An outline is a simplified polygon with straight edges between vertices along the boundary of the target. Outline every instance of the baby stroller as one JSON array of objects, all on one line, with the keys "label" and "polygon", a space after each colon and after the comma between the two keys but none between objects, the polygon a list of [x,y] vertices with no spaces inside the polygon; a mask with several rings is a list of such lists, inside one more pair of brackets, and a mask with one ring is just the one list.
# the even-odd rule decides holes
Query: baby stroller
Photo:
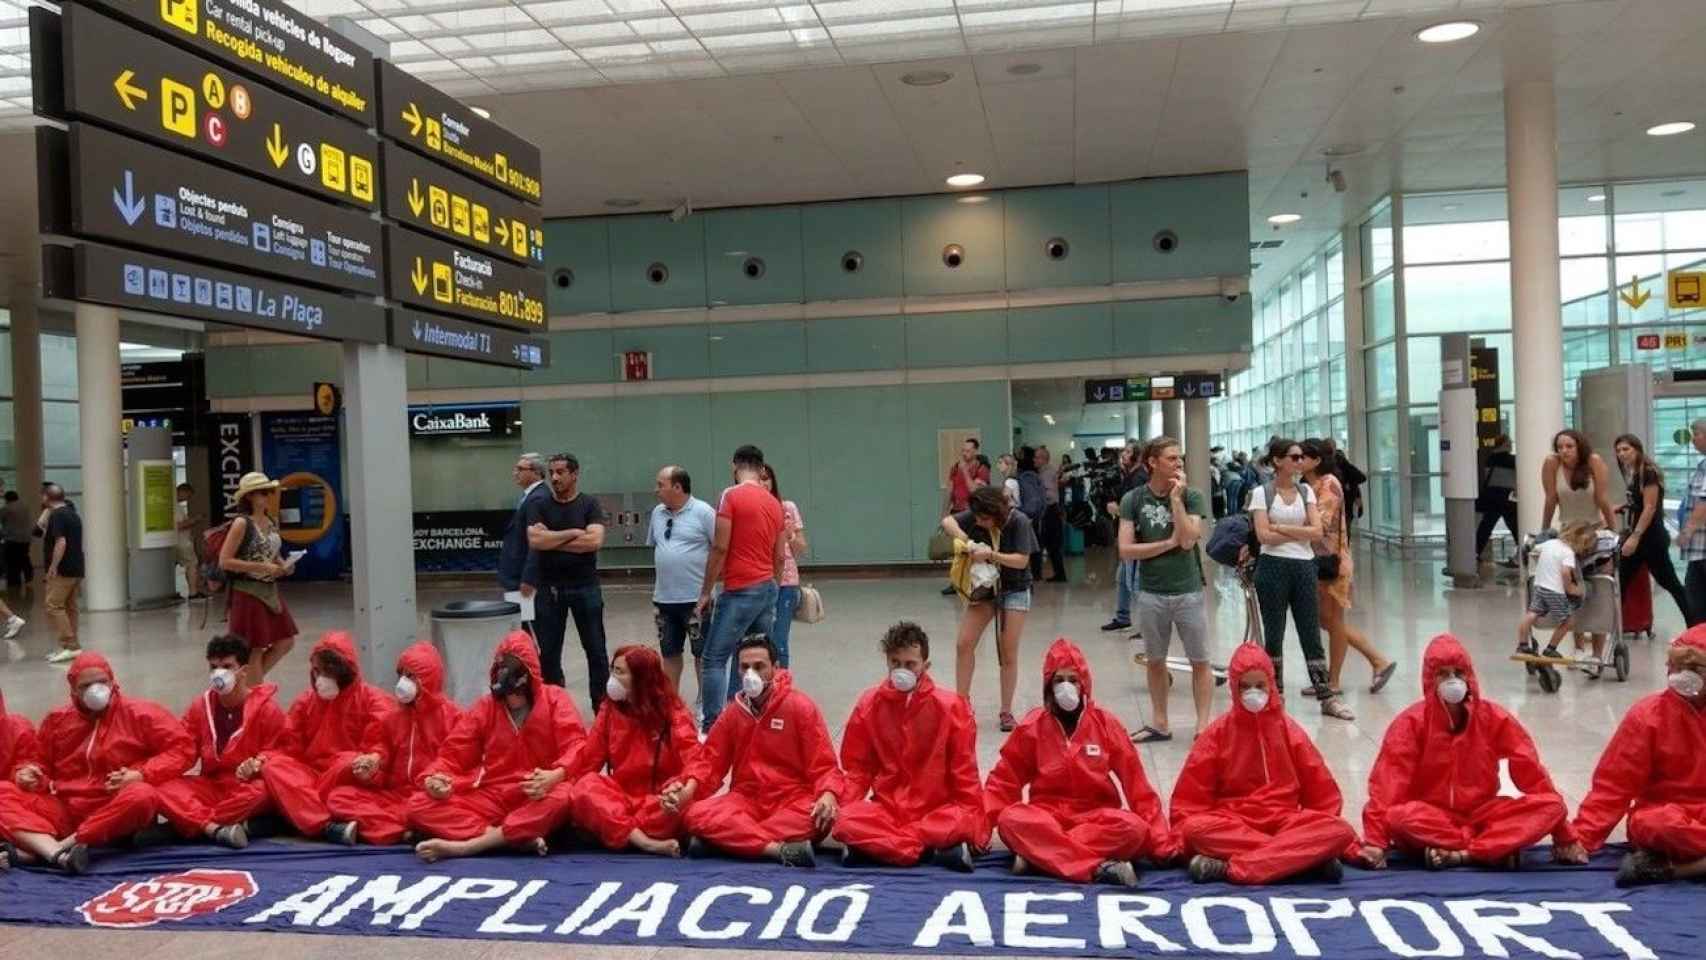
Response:
[{"label": "baby stroller", "polygon": [[[1602,530],[1591,552],[1577,561],[1584,587],[1582,602],[1574,615],[1576,633],[1605,635],[1611,647],[1609,662],[1618,681],[1628,681],[1631,660],[1630,649],[1622,631],[1621,593],[1619,579],[1619,541],[1615,533]],[[1554,693],[1561,687],[1562,675],[1560,668],[1581,668],[1597,679],[1606,663],[1570,656],[1544,656],[1531,634],[1521,651],[1511,659],[1524,663],[1528,673],[1535,677],[1544,693]],[[1523,611],[1527,610],[1532,593],[1537,546],[1554,535],[1549,532],[1537,538],[1532,535],[1524,537],[1519,553],[1523,590]],[[1555,628],[1558,622],[1541,620],[1535,625]]]}]

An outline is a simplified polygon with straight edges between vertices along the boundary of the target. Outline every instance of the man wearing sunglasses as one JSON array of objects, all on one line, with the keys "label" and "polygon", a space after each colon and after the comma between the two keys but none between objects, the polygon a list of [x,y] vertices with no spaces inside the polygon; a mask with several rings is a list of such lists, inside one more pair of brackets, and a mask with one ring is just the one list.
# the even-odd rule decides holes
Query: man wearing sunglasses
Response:
[{"label": "man wearing sunglasses", "polygon": [[656,494],[660,504],[653,509],[646,542],[654,549],[655,585],[653,595],[663,668],[678,691],[684,664],[683,652],[691,631],[696,683],[700,677],[704,644],[703,631],[693,629],[695,610],[704,582],[707,560],[715,533],[716,513],[707,503],[691,495],[691,478],[682,466],[663,466],[656,478]]},{"label": "man wearing sunglasses", "polygon": [[533,599],[538,583],[538,564],[528,545],[526,515],[530,501],[548,498],[551,492],[545,483],[546,465],[542,453],[528,452],[520,455],[512,469],[512,481],[522,492],[505,533],[499,560],[498,578],[506,599],[520,604],[523,611],[521,627],[533,634]]}]

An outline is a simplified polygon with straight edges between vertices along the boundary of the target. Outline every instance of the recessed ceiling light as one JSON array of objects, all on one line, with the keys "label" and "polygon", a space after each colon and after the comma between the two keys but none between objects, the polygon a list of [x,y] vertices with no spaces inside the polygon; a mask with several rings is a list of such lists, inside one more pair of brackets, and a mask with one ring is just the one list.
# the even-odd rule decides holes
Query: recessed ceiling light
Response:
[{"label": "recessed ceiling light", "polygon": [[943,84],[952,79],[953,73],[941,70],[915,70],[903,74],[900,79],[902,83],[913,86],[931,86]]},{"label": "recessed ceiling light", "polygon": [[1479,23],[1472,21],[1450,21],[1433,25],[1419,30],[1415,35],[1419,41],[1427,43],[1447,43],[1462,40],[1477,34],[1481,28]]},{"label": "recessed ceiling light", "polygon": [[1679,121],[1659,124],[1647,129],[1646,133],[1651,136],[1659,137],[1676,135],[1692,131],[1696,127],[1695,123],[1686,121]]},{"label": "recessed ceiling light", "polygon": [[1268,217],[1267,220],[1270,224],[1277,225],[1286,225],[1298,222],[1302,219],[1302,215],[1295,213],[1280,213]]},{"label": "recessed ceiling light", "polygon": [[975,173],[962,173],[952,175],[946,178],[946,182],[949,186],[957,188],[966,188],[975,187],[985,182],[985,176]]},{"label": "recessed ceiling light", "polygon": [[1330,158],[1342,158],[1360,155],[1366,151],[1366,145],[1354,144],[1342,144],[1329,146],[1321,150],[1321,155]]},{"label": "recessed ceiling light", "polygon": [[1042,68],[1038,63],[1016,63],[1007,68],[1007,73],[1016,76],[1029,76],[1041,72]]},{"label": "recessed ceiling light", "polygon": [[626,209],[636,207],[641,204],[641,200],[634,198],[619,197],[615,198],[610,198],[604,201],[604,205],[611,208]]},{"label": "recessed ceiling light", "polygon": [[475,105],[470,105],[470,110],[483,119],[490,119],[491,115],[490,111],[485,108]]},{"label": "recessed ceiling light", "polygon": [[1593,194],[1586,197],[1586,202],[1591,203],[1603,203],[1606,198],[1604,194]]},{"label": "recessed ceiling light", "polygon": [[1044,413],[1043,418],[1048,425],[1053,426],[1057,423],[1052,414]]},{"label": "recessed ceiling light", "polygon": [[988,195],[979,194],[977,195],[964,196],[957,199],[957,203],[969,205],[977,205],[987,203],[990,199]]}]

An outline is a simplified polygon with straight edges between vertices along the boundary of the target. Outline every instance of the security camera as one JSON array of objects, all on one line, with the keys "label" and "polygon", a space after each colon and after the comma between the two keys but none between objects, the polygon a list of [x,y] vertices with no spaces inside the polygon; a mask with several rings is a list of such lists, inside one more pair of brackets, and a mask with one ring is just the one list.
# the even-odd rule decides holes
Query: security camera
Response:
[{"label": "security camera", "polygon": [[1222,277],[1219,282],[1219,288],[1221,297],[1229,303],[1236,303],[1242,294],[1241,284],[1237,279]]},{"label": "security camera", "polygon": [[668,213],[668,219],[673,223],[678,223],[683,221],[692,214],[691,200],[684,199]]}]

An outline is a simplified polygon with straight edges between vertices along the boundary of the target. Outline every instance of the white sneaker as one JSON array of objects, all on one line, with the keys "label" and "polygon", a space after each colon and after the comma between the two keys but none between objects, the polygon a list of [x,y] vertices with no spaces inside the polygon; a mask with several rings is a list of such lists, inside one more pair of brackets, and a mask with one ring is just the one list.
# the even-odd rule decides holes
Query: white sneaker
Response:
[{"label": "white sneaker", "polygon": [[75,659],[82,651],[61,648],[45,658],[47,662],[55,664],[61,664],[68,663]]},{"label": "white sneaker", "polygon": [[24,619],[14,614],[5,624],[3,639],[9,640],[14,638],[22,631],[26,624]]},{"label": "white sneaker", "polygon": [[1603,670],[1603,662],[1597,657],[1591,655],[1581,658],[1580,668],[1583,673],[1588,676],[1597,678]]}]

